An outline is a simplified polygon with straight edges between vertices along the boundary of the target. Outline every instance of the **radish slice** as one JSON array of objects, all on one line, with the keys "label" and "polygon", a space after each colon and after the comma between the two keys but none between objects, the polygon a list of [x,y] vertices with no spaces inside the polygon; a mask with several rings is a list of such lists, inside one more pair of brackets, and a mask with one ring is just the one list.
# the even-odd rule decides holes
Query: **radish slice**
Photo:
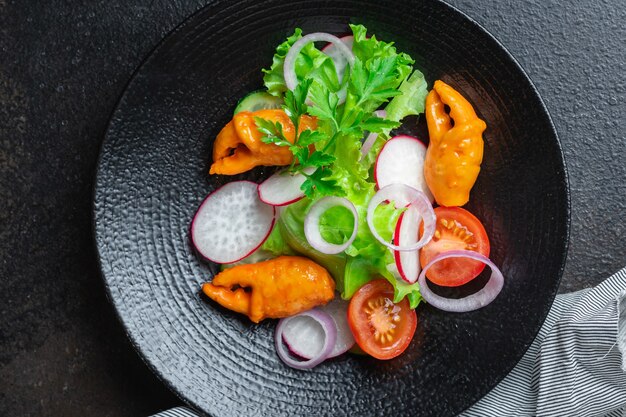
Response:
[{"label": "radish slice", "polygon": [[[346,58],[348,65],[352,66],[355,58],[350,48],[343,43],[340,39],[333,35],[321,32],[317,32],[306,35],[295,42],[291,47],[285,57],[284,64],[284,75],[285,83],[288,89],[293,91],[296,87],[298,83],[295,67],[296,59],[304,46],[308,43],[322,41],[331,43],[335,45],[338,53],[342,54]],[[345,101],[345,88],[338,93],[340,99],[339,104]]]},{"label": "radish slice", "polygon": [[[463,250],[453,250],[441,253],[433,258],[423,269],[419,276],[418,280],[422,297],[426,302],[439,309],[450,312],[467,312],[476,310],[489,304],[497,297],[504,285],[504,278],[502,273],[499,269],[490,259],[479,253],[473,251]],[[491,268],[491,275],[486,285],[479,291],[466,297],[458,299],[453,299],[442,297],[433,293],[427,285],[426,274],[427,270],[433,265],[438,262],[445,259],[459,257],[464,258],[468,258],[482,262]]]},{"label": "radish slice", "polygon": [[[327,359],[334,348],[337,336],[337,328],[333,320],[328,313],[317,309],[312,309],[287,318],[281,319],[278,324],[275,331],[275,345],[277,353],[281,360],[289,366],[298,369],[310,369]],[[307,321],[308,327],[300,327],[300,331],[296,333],[296,337],[292,337],[290,348],[294,351],[311,351],[307,345],[315,343],[321,346],[311,356],[308,360],[302,361],[297,360],[292,357],[287,350],[283,342],[286,328],[292,325],[294,320],[301,320],[302,316],[312,319]],[[319,327],[319,330],[313,330],[315,326]]]},{"label": "radish slice", "polygon": [[[340,84],[342,82],[345,71],[346,66],[348,65],[348,61],[345,55],[336,47],[334,43],[330,43],[320,50],[333,60]],[[351,35],[338,38],[344,44],[351,50],[353,45],[354,39],[355,38]]]},{"label": "radish slice", "polygon": [[[301,189],[302,184],[306,181],[306,176],[301,173],[291,174],[284,170],[276,173],[258,185],[258,192],[260,200],[267,204],[275,206],[285,206],[296,202],[303,198],[305,194]],[[315,171],[316,167],[307,167],[302,170],[309,176]]]},{"label": "radish slice", "polygon": [[[342,197],[328,196],[319,200],[311,207],[304,220],[304,232],[308,242],[313,248],[325,254],[337,254],[343,252],[356,238],[358,227],[358,215],[355,207],[350,201]],[[354,222],[353,231],[350,237],[347,241],[340,245],[327,242],[321,235],[319,221],[324,212],[335,206],[342,206],[350,210],[354,217]]]},{"label": "radish slice", "polygon": [[394,183],[406,184],[425,193],[431,202],[435,201],[426,183],[424,175],[424,163],[427,147],[418,139],[410,136],[401,135],[394,137],[385,143],[378,156],[375,164],[374,173],[375,180],[379,189]]},{"label": "radish slice", "polygon": [[[420,213],[413,205],[409,205],[408,209],[399,217],[394,235],[394,243],[398,246],[408,246],[413,245],[418,241],[419,235],[419,227],[421,219]],[[411,284],[417,281],[420,271],[419,254],[417,250],[415,251],[394,251],[394,257],[398,271],[403,280]]]},{"label": "radish slice", "polygon": [[[390,184],[381,189],[373,196],[368,205],[367,214],[367,222],[370,229],[375,238],[384,245],[393,250],[398,251],[415,251],[428,243],[434,234],[436,226],[436,217],[431,204],[427,197],[424,193],[405,184]],[[393,244],[383,239],[375,228],[374,219],[374,215],[376,207],[385,201],[390,201],[394,202],[395,207],[405,207],[409,204],[415,208],[421,217],[424,224],[424,232],[421,239],[414,244],[400,245]]]},{"label": "radish slice", "polygon": [[[367,154],[376,141],[378,134],[376,133],[370,133],[365,140],[362,145],[361,150],[361,159],[363,159]],[[378,110],[373,113],[378,117],[383,118],[387,117],[386,116],[386,110]]]},{"label": "radish slice", "polygon": [[201,255],[211,261],[224,264],[236,262],[249,255],[262,245],[272,230],[275,219],[275,208],[265,204],[258,198],[257,184],[249,181],[235,181],[227,184],[216,190],[207,196],[200,206],[193,219],[191,227],[191,237],[193,245]]},{"label": "radish slice", "polygon": [[[315,320],[308,316],[301,315],[293,317],[284,327],[282,336],[285,343],[294,354],[306,359],[312,359],[322,350],[324,342],[324,330]],[[339,298],[335,298],[325,306],[318,308],[327,313],[332,318],[337,329],[337,334],[335,344],[328,358],[336,357],[344,353],[354,345],[355,341],[347,321],[347,311],[349,302]],[[302,339],[307,343],[301,343]]]}]

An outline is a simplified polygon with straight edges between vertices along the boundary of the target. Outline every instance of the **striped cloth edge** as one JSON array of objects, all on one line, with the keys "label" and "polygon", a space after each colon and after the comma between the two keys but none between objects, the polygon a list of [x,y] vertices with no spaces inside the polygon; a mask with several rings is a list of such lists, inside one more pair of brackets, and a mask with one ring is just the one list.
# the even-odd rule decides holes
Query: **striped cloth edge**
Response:
[{"label": "striped cloth edge", "polygon": [[150,417],[199,417],[201,416],[190,409],[185,407],[177,407],[159,413]]},{"label": "striped cloth edge", "polygon": [[[463,413],[461,417],[533,416],[550,417],[572,416],[581,417],[626,417],[626,267],[594,288],[557,296],[553,305],[536,339],[516,367],[492,391]],[[176,407],[151,417],[200,417],[197,413],[187,407]]]},{"label": "striped cloth edge", "polygon": [[465,412],[461,417],[542,416],[612,417],[626,415],[626,298],[626,267],[594,288],[558,296],[555,301],[537,337],[522,359],[505,379],[498,384],[494,389]]}]

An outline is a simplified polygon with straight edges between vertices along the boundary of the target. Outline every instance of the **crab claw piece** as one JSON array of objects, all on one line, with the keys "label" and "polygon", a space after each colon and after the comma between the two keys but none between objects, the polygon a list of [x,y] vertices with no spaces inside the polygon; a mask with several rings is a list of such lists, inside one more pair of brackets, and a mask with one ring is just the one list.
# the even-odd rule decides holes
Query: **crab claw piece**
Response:
[{"label": "crab claw piece", "polygon": [[324,268],[307,258],[295,256],[282,256],[274,259],[254,264],[240,265],[227,269],[216,275],[211,283],[206,283],[201,287],[204,294],[224,307],[239,313],[246,314],[253,322],[257,323],[266,318],[278,318],[287,317],[329,302],[334,296],[335,283],[329,273]]},{"label": "crab claw piece", "polygon": [[[256,125],[256,117],[281,124],[283,134],[288,142],[294,143],[296,136],[295,127],[285,112],[279,109],[268,109],[254,112],[245,111],[236,114],[230,122],[226,124],[217,136],[213,146],[213,163],[210,168],[210,174],[234,175],[248,171],[257,166],[280,166],[289,165],[293,160],[293,154],[288,147],[263,142],[264,135]],[[303,114],[300,120],[299,127],[299,133],[307,129],[314,130],[317,126],[316,119]]]},{"label": "crab claw piece", "polygon": [[244,289],[240,288],[233,291],[227,288],[215,286],[211,283],[204,283],[202,288],[203,293],[219,304],[228,308],[233,311],[244,314],[247,314],[250,304],[250,294],[246,293]]},{"label": "crab claw piece", "polygon": [[[426,98],[425,111],[430,140],[426,155],[424,166],[424,175],[429,188],[438,204],[444,206],[462,206],[468,202],[471,189],[475,183],[479,173],[483,156],[484,144],[482,134],[486,127],[486,123],[478,117],[474,109],[468,100],[450,86],[441,81],[437,80]],[[449,115],[445,109],[447,105],[450,110]]]}]

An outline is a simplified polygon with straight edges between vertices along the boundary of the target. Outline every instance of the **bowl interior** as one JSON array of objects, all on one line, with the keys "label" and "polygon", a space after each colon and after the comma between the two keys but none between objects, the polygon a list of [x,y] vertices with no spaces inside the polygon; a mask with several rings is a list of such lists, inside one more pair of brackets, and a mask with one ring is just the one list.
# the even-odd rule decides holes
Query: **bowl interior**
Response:
[{"label": "bowl interior", "polygon": [[[200,11],[167,37],[136,72],[111,120],[101,156],[95,194],[95,228],[102,269],[111,298],[132,341],[155,372],[186,401],[213,416],[268,415],[455,415],[481,397],[509,372],[533,340],[556,294],[566,254],[568,231],[568,187],[561,150],[552,123],[537,92],[518,65],[494,39],[461,13],[438,1],[398,1],[391,7],[375,1],[293,2],[248,0],[234,3],[218,0]],[[449,314],[421,305],[417,335],[407,352],[395,360],[383,362],[363,357],[345,356],[304,373],[285,367],[274,353],[272,320],[256,325],[199,297],[199,286],[216,272],[218,267],[199,261],[190,247],[188,230],[191,217],[206,194],[234,177],[207,178],[212,140],[230,117],[239,98],[262,85],[261,68],[269,67],[275,47],[298,26],[306,32],[348,33],[348,23],[362,23],[380,39],[393,40],[399,49],[411,55],[430,83],[439,78],[455,87],[470,100],[487,125],[483,167],[467,208],[483,221],[491,241],[491,258],[501,267],[507,281],[497,301],[475,313]],[[236,178],[259,180],[271,171],[259,169]]]}]

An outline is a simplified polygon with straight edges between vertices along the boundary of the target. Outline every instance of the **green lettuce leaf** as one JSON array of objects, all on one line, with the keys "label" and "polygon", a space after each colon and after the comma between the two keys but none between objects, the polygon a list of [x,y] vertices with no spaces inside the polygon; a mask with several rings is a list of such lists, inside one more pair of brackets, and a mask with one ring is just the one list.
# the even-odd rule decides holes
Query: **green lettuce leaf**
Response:
[{"label": "green lettuce leaf", "polygon": [[394,97],[389,103],[386,108],[387,115],[386,118],[393,121],[400,121],[405,117],[411,115],[418,115],[424,112],[425,106],[425,100],[428,93],[427,84],[423,74],[419,70],[415,70],[407,79],[403,81],[398,90],[403,94]]},{"label": "green lettuce leaf", "polygon": [[295,253],[285,240],[277,227],[274,227],[272,231],[266,240],[261,246],[258,250],[263,251],[272,255],[272,257],[275,257],[283,255],[294,255]]},{"label": "green lettuce leaf", "polygon": [[354,224],[355,220],[350,210],[342,206],[332,207],[322,214],[319,225],[320,233],[323,239],[330,243],[337,244],[341,244],[347,240],[351,235],[354,229]]},{"label": "green lettuce leaf", "polygon": [[393,42],[386,42],[378,40],[375,35],[367,38],[367,29],[362,25],[350,25],[353,33],[354,40],[352,50],[356,58],[364,62],[377,58],[397,57],[398,83],[405,79],[411,72],[414,61],[407,53],[398,53]]}]

